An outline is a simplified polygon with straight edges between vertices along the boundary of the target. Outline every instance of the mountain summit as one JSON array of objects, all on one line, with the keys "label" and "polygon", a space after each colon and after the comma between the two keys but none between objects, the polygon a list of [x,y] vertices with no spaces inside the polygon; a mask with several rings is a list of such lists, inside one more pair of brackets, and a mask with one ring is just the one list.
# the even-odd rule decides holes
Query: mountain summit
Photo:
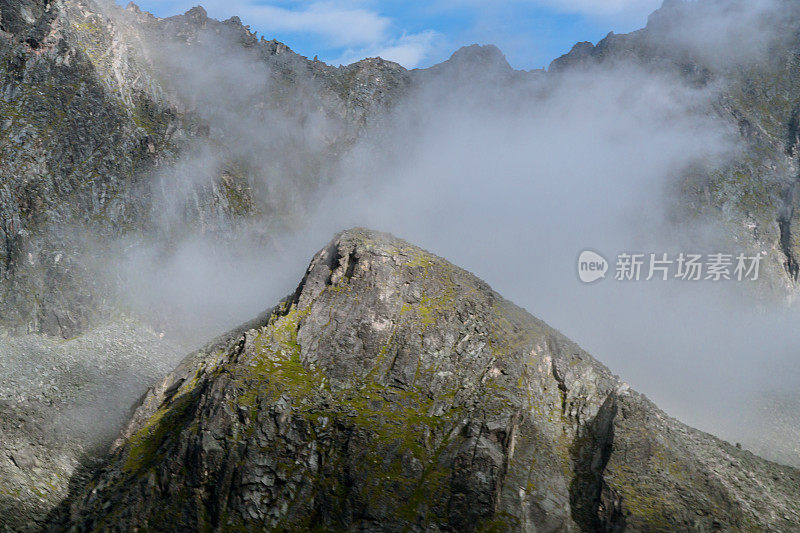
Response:
[{"label": "mountain summit", "polygon": [[104,468],[72,499],[61,520],[78,530],[252,530],[467,531],[491,529],[526,531],[794,530],[800,527],[799,471],[768,462],[673,420],[561,334],[492,291],[487,284],[435,255],[387,234],[357,228],[343,233],[315,256],[295,293],[269,312],[192,355],[144,398]]}]

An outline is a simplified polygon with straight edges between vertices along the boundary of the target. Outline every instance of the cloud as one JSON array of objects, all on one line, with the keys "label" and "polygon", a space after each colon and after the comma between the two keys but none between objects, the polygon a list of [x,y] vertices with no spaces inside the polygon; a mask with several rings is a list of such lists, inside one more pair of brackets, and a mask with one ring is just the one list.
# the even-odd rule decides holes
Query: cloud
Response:
[{"label": "cloud", "polygon": [[483,0],[439,0],[435,3],[439,8],[448,10],[463,9],[466,5],[472,8],[479,8],[483,10],[495,7],[511,7],[515,9],[519,9],[525,6],[537,6],[544,7],[559,13],[572,13],[591,17],[598,16],[629,19],[648,15],[662,5],[663,0],[513,0],[501,2],[494,0],[489,1]]},{"label": "cloud", "polygon": [[258,4],[250,2],[224,2],[226,11],[234,10],[242,19],[266,32],[286,32],[311,33],[323,38],[332,46],[351,46],[372,45],[385,40],[392,20],[373,11],[360,8],[343,7],[339,4],[323,2],[315,3],[300,9],[289,9],[272,5]]},{"label": "cloud", "polygon": [[[607,65],[599,72],[573,72],[557,78],[533,75],[508,85],[497,79],[476,78],[469,83],[418,88],[396,104],[395,112],[375,123],[335,168],[324,167],[328,185],[314,196],[280,194],[280,212],[294,216],[286,225],[260,220],[256,226],[269,234],[270,241],[245,232],[240,244],[225,242],[187,226],[183,242],[169,242],[169,255],[145,243],[128,254],[108,254],[121,265],[113,274],[132,281],[123,293],[134,309],[165,311],[171,321],[186,324],[189,338],[199,338],[248,319],[290,290],[308,259],[338,229],[359,225],[390,231],[425,247],[476,273],[509,297],[570,336],[670,412],[687,422],[786,461],[800,462],[796,436],[785,428],[798,428],[795,401],[800,366],[796,363],[798,313],[760,300],[760,287],[601,282],[588,288],[578,281],[573,265],[581,249],[594,248],[611,259],[620,251],[663,252],[740,252],[743,244],[729,241],[730,228],[671,226],[667,212],[687,168],[715,169],[740,156],[733,130],[708,110],[718,98],[713,87],[697,88],[633,65]],[[197,49],[194,60],[162,51],[187,73],[174,80],[236,149],[236,154],[265,171],[252,177],[251,187],[270,198],[308,172],[287,173],[284,169],[299,169],[318,148],[302,148],[307,139],[327,138],[325,119],[295,123],[288,117],[255,115],[249,99],[263,90],[239,82],[252,78],[253,69],[213,46],[220,58]],[[737,37],[743,19],[735,16],[664,25],[663,32],[690,47],[719,49]],[[355,57],[366,50],[412,64],[437,42],[436,34],[426,32],[375,41],[366,38],[348,48]],[[205,152],[197,150],[196,160],[174,169],[192,184],[208,165]],[[570,9],[597,9],[598,2],[569,2]],[[636,2],[610,2],[616,9],[637,8]],[[771,398],[785,399],[788,409],[775,410]],[[782,255],[772,252],[769,261],[781,269]],[[709,53],[721,68],[730,59]],[[153,225],[175,225],[161,217]],[[758,0],[749,5],[768,5],[771,0]],[[162,211],[177,212],[169,203]]]},{"label": "cloud", "polygon": [[336,190],[307,217],[310,227],[302,237],[323,244],[332,227],[366,226],[388,231],[426,247],[477,274],[505,295],[570,336],[664,408],[685,421],[784,461],[800,461],[795,440],[779,417],[797,420],[793,412],[781,411],[767,420],[760,410],[767,393],[792,398],[799,369],[791,357],[800,336],[788,333],[798,316],[777,306],[761,313],[747,286],[693,285],[602,282],[589,287],[579,282],[573,266],[581,249],[594,248],[612,258],[621,251],[741,250],[742,244],[729,241],[729,230],[701,224],[678,231],[669,224],[668,207],[676,200],[671,193],[686,169],[701,165],[711,168],[738,156],[739,147],[727,124],[706,110],[717,98],[712,88],[696,89],[668,76],[658,76],[634,66],[609,68],[603,71],[565,74],[565,78],[537,86],[538,76],[506,87],[495,78],[413,92],[345,158]]},{"label": "cloud", "polygon": [[429,55],[434,43],[440,36],[437,32],[430,30],[420,33],[403,36],[379,51],[377,55],[387,60],[394,61],[410,69],[416,67]]},{"label": "cloud", "polygon": [[785,4],[779,0],[727,0],[729,1],[674,2],[651,19],[651,26],[658,39],[667,47],[685,52],[709,65],[724,69],[735,64],[750,63],[766,59],[782,33],[776,30],[786,21]]}]

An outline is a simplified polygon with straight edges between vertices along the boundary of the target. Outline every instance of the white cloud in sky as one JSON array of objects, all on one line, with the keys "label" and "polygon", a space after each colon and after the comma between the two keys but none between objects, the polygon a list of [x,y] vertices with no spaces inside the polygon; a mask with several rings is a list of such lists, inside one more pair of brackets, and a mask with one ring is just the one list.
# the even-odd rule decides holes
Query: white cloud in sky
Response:
[{"label": "white cloud in sky", "polygon": [[430,55],[436,43],[444,37],[431,29],[423,32],[411,34],[404,34],[398,38],[390,39],[372,46],[347,50],[337,58],[330,61],[333,65],[353,63],[366,57],[380,57],[386,60],[398,63],[408,69],[416,68]]},{"label": "white cloud in sky", "polygon": [[318,2],[294,9],[245,1],[220,2],[226,11],[236,13],[246,23],[258,28],[263,32],[302,32],[314,34],[323,38],[332,46],[355,46],[372,45],[386,39],[392,20],[376,12],[358,7],[349,7],[340,3]]},{"label": "white cloud in sky", "polygon": [[432,5],[442,11],[467,8],[493,9],[500,6],[505,7],[512,7],[516,5],[537,5],[549,8],[556,12],[569,13],[574,13],[587,16],[611,16],[619,18],[637,17],[643,15],[648,15],[661,6],[664,0],[432,0]]},{"label": "white cloud in sky", "polygon": [[431,30],[423,32],[409,35],[404,35],[378,52],[377,55],[385,59],[399,63],[407,68],[416,68],[424,60],[431,50],[434,42],[440,35],[434,31]]}]

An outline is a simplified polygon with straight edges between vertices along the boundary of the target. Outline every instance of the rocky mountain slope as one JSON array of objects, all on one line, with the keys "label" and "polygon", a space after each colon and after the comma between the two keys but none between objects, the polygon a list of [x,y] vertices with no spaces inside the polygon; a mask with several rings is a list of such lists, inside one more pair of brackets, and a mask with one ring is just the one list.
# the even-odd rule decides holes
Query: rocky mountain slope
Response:
[{"label": "rocky mountain slope", "polygon": [[492,291],[484,282],[438,257],[389,235],[358,229],[343,233],[316,255],[296,292],[268,313],[187,358],[178,369],[148,393],[118,441],[106,466],[73,494],[60,519],[75,530],[294,530],[310,528],[369,531],[558,531],[793,530],[800,527],[799,471],[763,460],[673,420],[562,335]]},{"label": "rocky mountain slope", "polygon": [[110,442],[129,416],[130,408],[141,396],[142,392],[170,371],[185,352],[183,347],[160,337],[156,332],[131,320],[118,320],[98,326],[89,334],[67,341],[41,335],[0,338],[0,455],[0,531],[40,531],[46,515],[66,497],[70,480],[84,463],[104,455]]}]

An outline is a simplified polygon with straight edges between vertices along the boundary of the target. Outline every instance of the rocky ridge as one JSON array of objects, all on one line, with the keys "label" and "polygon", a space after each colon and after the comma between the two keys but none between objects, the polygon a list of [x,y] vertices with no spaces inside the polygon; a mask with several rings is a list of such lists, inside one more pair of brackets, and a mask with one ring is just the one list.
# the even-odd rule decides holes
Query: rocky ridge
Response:
[{"label": "rocky ridge", "polygon": [[[516,87],[529,92],[528,81],[545,82],[567,72],[634,61],[656,72],[676,73],[691,84],[707,86],[717,92],[714,113],[738,129],[747,150],[722,168],[686,170],[675,219],[713,218],[724,222],[732,235],[750,249],[775,251],[776,266],[769,274],[781,295],[793,294],[797,271],[796,136],[798,27],[796,5],[782,1],[751,28],[741,28],[735,38],[769,50],[764,56],[723,61],[711,56],[713,46],[684,46],[676,39],[675,28],[734,9],[738,1],[670,2],[652,15],[646,28],[626,35],[611,34],[596,45],[580,42],[571,53],[554,61],[547,73],[513,71],[497,47],[465,47],[439,66],[411,71],[376,57],[338,68],[297,55],[283,43],[258,37],[237,18],[216,22],[199,6],[180,16],[159,19],[131,4],[125,9],[104,0],[6,1],[0,3],[3,126],[0,130],[0,169],[6,178],[0,190],[0,287],[6,305],[0,312],[0,324],[16,332],[42,332],[68,338],[89,328],[100,310],[115,304],[86,265],[85,255],[122,238],[135,242],[147,239],[169,245],[197,232],[233,239],[269,241],[273,236],[261,228],[299,228],[315,191],[327,183],[338,160],[368,128],[373,134],[392,108],[430,84]],[[241,66],[221,71],[231,79],[202,80],[203,61]],[[220,99],[210,85],[238,95],[227,108],[217,110]],[[767,23],[771,36],[765,45],[755,38]],[[262,127],[269,123],[281,124],[280,133]],[[185,173],[202,175],[185,183]]]}]

